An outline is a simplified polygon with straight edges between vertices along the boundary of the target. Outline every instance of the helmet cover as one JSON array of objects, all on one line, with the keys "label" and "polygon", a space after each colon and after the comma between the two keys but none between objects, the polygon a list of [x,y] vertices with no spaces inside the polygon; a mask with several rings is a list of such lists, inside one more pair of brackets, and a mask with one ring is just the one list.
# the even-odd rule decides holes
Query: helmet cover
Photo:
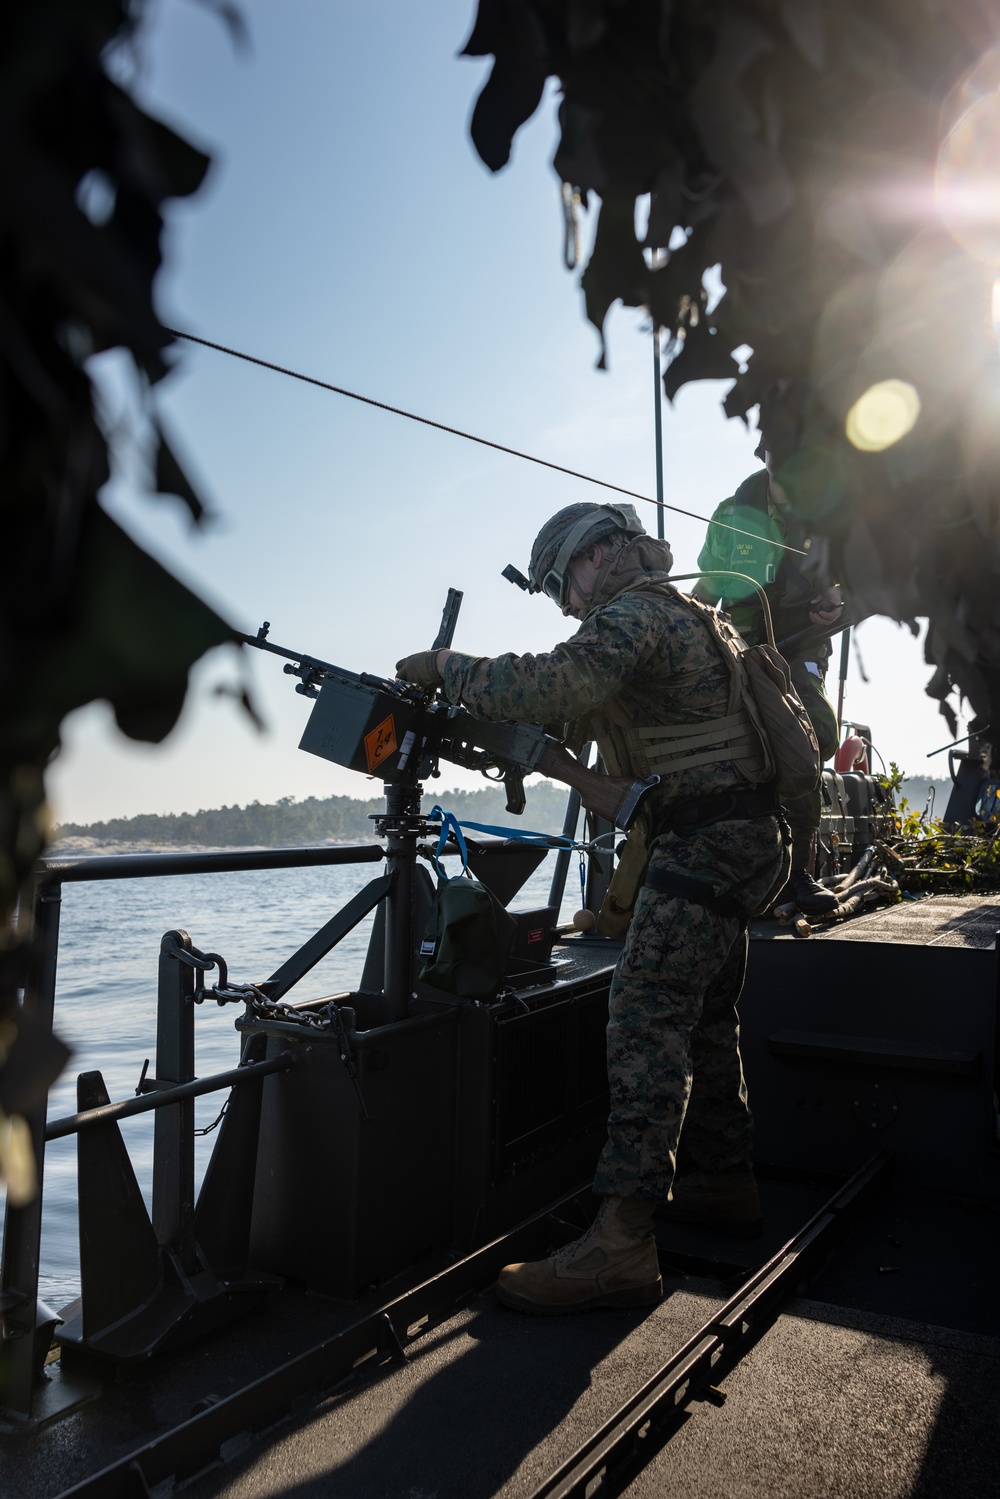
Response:
[{"label": "helmet cover", "polygon": [[529,567],[529,579],[532,592],[544,592],[561,606],[566,601],[566,569],[570,560],[602,537],[619,532],[627,536],[647,534],[632,504],[612,504],[602,505],[586,502],[577,502],[559,511],[544,524],[534,541]]}]

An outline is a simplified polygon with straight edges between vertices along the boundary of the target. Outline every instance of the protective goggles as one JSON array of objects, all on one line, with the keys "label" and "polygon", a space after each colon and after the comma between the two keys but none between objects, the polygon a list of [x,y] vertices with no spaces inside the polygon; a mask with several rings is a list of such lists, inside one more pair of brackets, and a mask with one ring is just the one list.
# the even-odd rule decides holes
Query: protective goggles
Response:
[{"label": "protective goggles", "polygon": [[561,610],[568,602],[568,598],[571,581],[566,573],[559,573],[554,566],[546,574],[542,581],[540,591],[547,595]]}]

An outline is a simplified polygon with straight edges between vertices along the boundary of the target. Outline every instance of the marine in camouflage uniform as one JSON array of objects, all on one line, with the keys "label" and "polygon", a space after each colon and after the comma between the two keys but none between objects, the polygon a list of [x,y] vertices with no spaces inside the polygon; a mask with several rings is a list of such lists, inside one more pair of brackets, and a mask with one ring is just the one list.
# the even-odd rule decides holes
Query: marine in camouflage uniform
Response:
[{"label": "marine in camouflage uniform", "polygon": [[[649,873],[675,872],[703,883],[707,895],[731,895],[744,914],[728,915],[643,886],[612,985],[607,1049],[612,1102],[608,1144],[598,1168],[594,1189],[601,1194],[666,1199],[673,1180],[679,1137],[692,1094],[693,1056],[702,1061],[692,1108],[694,1129],[684,1139],[690,1161],[704,1170],[727,1170],[749,1162],[750,1122],[738,1051],[736,1001],[742,984],[746,950],[746,913],[756,909],[774,884],[783,846],[774,816],[719,822],[690,834],[655,831],[674,804],[747,787],[735,769],[726,762],[677,772],[649,795],[646,815],[651,825]],[[727,710],[731,677],[705,625],[671,589],[647,595],[634,588],[666,583],[666,572],[632,568],[609,576],[608,598],[591,611],[573,638],[546,654],[477,659],[452,652],[445,666],[443,695],[483,718],[566,724],[565,739],[578,743],[594,737],[609,773],[645,775],[648,767],[630,746],[627,726],[684,725],[723,716]]]},{"label": "marine in camouflage uniform", "polygon": [[[580,1241],[540,1265],[506,1267],[499,1284],[500,1299],[529,1310],[554,1311],[658,1299],[659,1278],[650,1232],[654,1205],[666,1203],[673,1184],[682,1134],[687,1165],[697,1173],[749,1173],[751,1123],[739,1052],[737,1002],[744,977],[747,949],[746,919],[785,878],[787,863],[772,791],[757,792],[756,815],[750,815],[747,766],[719,760],[664,774],[629,837],[636,888],[618,895],[619,917],[638,899],[611,986],[607,1052],[611,1102],[607,1141],[597,1169],[594,1190],[615,1207],[595,1225],[598,1242]],[[657,732],[719,721],[732,707],[730,673],[700,610],[669,585],[670,552],[666,544],[645,536],[631,507],[578,506],[554,518],[631,512],[629,532],[604,527],[605,550],[610,554],[576,635],[546,654],[476,658],[450,651],[443,660],[443,695],[483,718],[545,723],[573,746],[595,738],[609,774],[649,774],[650,744]],[[736,810],[735,794],[745,810],[701,825],[692,810]],[[686,886],[683,896],[655,886],[662,883]]]},{"label": "marine in camouflage uniform", "polygon": [[[820,615],[826,601],[818,594],[816,582],[799,571],[800,558],[790,556],[786,545],[802,546],[806,536],[781,500],[767,468],[750,476],[714,511],[697,564],[703,575],[696,585],[696,596],[711,603],[722,603],[737,630],[750,645],[766,639],[761,607],[752,582],[764,588],[771,608],[775,635],[779,640],[821,622],[832,623],[839,610],[839,601]],[[784,803],[784,811],[794,839],[790,891],[804,909],[817,913],[834,908],[837,899],[812,879],[812,860],[822,812],[822,790],[819,784],[814,791]],[[828,640],[813,644],[806,653],[788,654],[792,682],[814,728],[823,762],[833,757],[839,742],[837,715],[824,690],[831,646]],[[712,576],[721,571],[743,573],[752,583],[737,577]]]}]

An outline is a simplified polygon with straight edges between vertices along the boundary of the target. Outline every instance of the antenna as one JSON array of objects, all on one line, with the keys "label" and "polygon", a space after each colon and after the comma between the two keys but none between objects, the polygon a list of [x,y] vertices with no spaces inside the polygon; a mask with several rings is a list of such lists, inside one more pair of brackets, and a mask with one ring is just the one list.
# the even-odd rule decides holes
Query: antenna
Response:
[{"label": "antenna", "polygon": [[664,539],[664,491],[662,437],[662,402],[663,396],[661,374],[661,339],[662,329],[654,323],[653,330],[654,406],[655,476],[656,481],[657,535],[660,540]]}]

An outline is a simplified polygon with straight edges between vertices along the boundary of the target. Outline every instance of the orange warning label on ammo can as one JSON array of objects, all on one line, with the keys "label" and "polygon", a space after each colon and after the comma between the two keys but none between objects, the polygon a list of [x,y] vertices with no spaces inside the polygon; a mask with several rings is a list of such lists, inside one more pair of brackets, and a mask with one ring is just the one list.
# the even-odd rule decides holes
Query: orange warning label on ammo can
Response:
[{"label": "orange warning label on ammo can", "polygon": [[396,730],[393,716],[391,714],[364,736],[364,742],[369,773],[373,773],[397,748]]}]

